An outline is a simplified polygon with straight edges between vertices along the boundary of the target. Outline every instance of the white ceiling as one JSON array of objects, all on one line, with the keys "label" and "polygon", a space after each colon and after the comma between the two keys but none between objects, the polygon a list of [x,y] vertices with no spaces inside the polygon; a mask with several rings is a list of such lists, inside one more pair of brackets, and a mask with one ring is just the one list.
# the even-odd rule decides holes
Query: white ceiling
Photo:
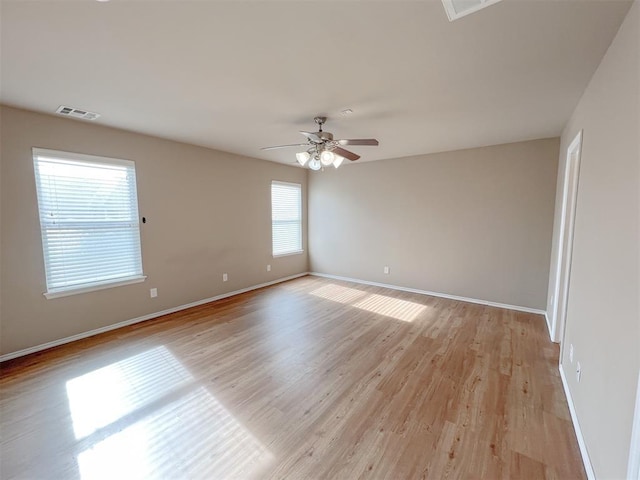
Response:
[{"label": "white ceiling", "polygon": [[[351,147],[369,161],[559,135],[630,6],[630,0],[506,0],[450,24],[440,1],[122,1],[98,2],[93,0],[1,1],[1,103],[52,114],[61,104],[102,113],[97,123],[274,161],[293,162],[296,149],[262,152],[260,147],[304,141],[298,130],[315,131],[314,116],[321,113],[330,117],[325,128],[339,138],[374,137],[380,140],[380,147]],[[347,107],[355,112],[346,118],[339,113]]]}]

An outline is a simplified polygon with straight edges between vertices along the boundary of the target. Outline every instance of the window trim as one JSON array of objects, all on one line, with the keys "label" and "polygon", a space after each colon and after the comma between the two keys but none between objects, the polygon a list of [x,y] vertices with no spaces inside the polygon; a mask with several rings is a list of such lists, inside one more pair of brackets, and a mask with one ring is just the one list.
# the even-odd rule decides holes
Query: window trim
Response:
[{"label": "window trim", "polygon": [[[304,239],[303,216],[303,188],[301,183],[289,182],[277,180],[272,180],[270,186],[270,198],[271,220],[271,254],[272,258],[277,258],[303,254],[304,252]],[[290,186],[298,188],[300,193],[300,245],[300,249],[277,254],[274,254],[273,249],[273,185],[279,185]]]},{"label": "window trim", "polygon": [[272,252],[272,258],[277,258],[295,255],[298,255],[304,253],[304,249],[300,249],[302,250],[297,250],[285,253],[277,254],[273,254]]},{"label": "window trim", "polygon": [[43,294],[47,299],[51,299],[69,296],[117,287],[132,284],[144,282],[148,277],[145,275],[117,279],[119,280],[107,283],[86,284],[83,287],[63,290],[55,290],[44,292]]},{"label": "window trim", "polygon": [[[32,164],[34,168],[34,176],[36,191],[36,206],[39,219],[38,223],[41,235],[41,249],[43,256],[43,264],[45,276],[45,284],[47,291],[43,292],[43,296],[47,299],[51,299],[69,296],[143,282],[148,278],[144,273],[144,266],[142,256],[142,238],[139,234],[140,264],[141,270],[140,274],[103,281],[85,283],[81,285],[67,288],[49,288],[46,277],[47,273],[46,250],[42,236],[43,229],[40,219],[40,199],[38,174],[35,170],[36,158],[40,156],[89,163],[104,163],[129,167],[133,166],[135,173],[135,161],[95,155],[76,153],[37,147],[32,147]],[[136,208],[138,210],[137,174],[135,183],[134,181]],[[140,223],[138,211],[138,227],[141,235]]]}]

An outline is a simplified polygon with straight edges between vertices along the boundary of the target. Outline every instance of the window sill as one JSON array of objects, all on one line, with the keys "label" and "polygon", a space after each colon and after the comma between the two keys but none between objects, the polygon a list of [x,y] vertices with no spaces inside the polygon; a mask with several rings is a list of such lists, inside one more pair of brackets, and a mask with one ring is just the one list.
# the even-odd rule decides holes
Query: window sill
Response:
[{"label": "window sill", "polygon": [[130,277],[126,279],[123,279],[107,283],[101,283],[79,288],[75,288],[67,290],[47,292],[43,294],[47,299],[51,299],[75,295],[100,290],[112,288],[121,286],[143,282],[145,281],[147,277],[143,275],[143,276]]},{"label": "window sill", "polygon": [[280,254],[272,254],[272,257],[275,258],[290,256],[294,255],[298,255],[304,253],[304,250],[298,250],[294,251]]}]

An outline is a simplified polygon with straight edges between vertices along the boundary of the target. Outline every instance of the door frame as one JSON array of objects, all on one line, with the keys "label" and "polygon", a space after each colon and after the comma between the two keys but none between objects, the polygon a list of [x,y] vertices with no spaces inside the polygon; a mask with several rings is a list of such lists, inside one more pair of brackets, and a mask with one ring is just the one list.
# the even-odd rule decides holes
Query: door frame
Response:
[{"label": "door frame", "polygon": [[562,192],[562,204],[558,250],[554,294],[552,305],[552,316],[551,335],[552,341],[560,343],[561,352],[560,357],[561,362],[566,321],[573,243],[581,156],[583,131],[580,130],[567,148],[565,168]]},{"label": "door frame", "polygon": [[634,417],[632,429],[627,476],[628,480],[640,480],[640,373],[639,371]]}]

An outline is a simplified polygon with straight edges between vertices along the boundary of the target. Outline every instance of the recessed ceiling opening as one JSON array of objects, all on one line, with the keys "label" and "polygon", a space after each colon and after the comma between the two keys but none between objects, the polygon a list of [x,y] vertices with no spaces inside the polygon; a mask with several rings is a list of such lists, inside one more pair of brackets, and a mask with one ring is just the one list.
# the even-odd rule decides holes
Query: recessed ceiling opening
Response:
[{"label": "recessed ceiling opening", "polygon": [[499,2],[501,0],[442,0],[445,10],[450,21],[455,20],[467,15],[478,11],[484,8]]}]

